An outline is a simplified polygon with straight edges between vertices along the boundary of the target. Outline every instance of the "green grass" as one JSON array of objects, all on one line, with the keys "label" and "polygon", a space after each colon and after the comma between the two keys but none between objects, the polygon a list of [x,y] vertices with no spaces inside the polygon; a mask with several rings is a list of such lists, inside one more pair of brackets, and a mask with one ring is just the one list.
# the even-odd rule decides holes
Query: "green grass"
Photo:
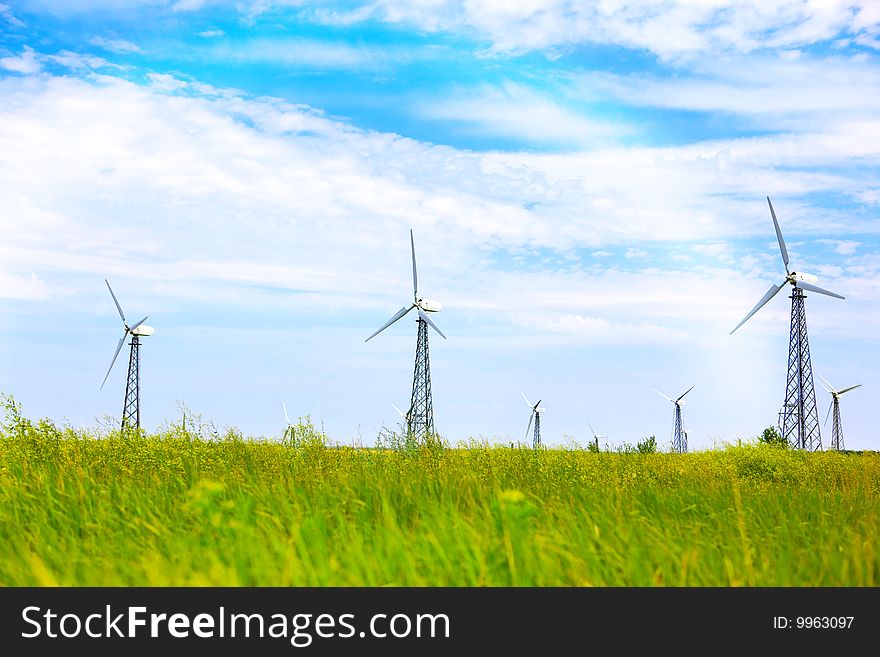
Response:
[{"label": "green grass", "polygon": [[44,421],[34,424],[17,416],[0,432],[0,586],[135,586],[198,585],[289,586],[393,585],[402,586],[878,586],[880,454],[807,453],[753,444],[688,454],[591,453],[581,449],[439,448],[388,450],[325,447],[310,425],[299,425],[296,444],[249,441],[233,434],[214,440],[199,439],[177,429],[146,437],[122,437],[117,431],[87,438]]}]

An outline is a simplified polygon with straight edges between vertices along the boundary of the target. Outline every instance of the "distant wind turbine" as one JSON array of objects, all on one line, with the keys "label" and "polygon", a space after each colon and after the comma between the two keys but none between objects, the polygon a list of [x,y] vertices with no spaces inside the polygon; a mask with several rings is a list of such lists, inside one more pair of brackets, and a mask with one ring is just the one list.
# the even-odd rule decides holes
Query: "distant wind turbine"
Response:
[{"label": "distant wind turbine", "polygon": [[833,412],[831,448],[837,450],[843,450],[844,446],[842,426],[840,417],[839,402],[839,398],[844,394],[861,386],[861,384],[850,386],[840,390],[835,390],[831,384],[823,377],[819,375],[820,380],[832,397],[832,401],[825,419],[825,424],[827,424],[829,415]]},{"label": "distant wind turbine", "polygon": [[690,388],[674,400],[668,397],[654,388],[651,389],[662,397],[674,404],[673,450],[675,453],[685,453],[688,451],[687,440],[687,434],[682,428],[682,416],[681,407],[684,403],[683,398],[692,390],[694,386]]}]

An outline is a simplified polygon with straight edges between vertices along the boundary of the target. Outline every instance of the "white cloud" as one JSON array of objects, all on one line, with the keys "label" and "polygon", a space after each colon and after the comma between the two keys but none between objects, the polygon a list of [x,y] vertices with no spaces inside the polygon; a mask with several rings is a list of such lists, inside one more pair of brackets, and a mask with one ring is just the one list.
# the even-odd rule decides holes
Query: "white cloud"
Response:
[{"label": "white cloud", "polygon": [[[394,312],[406,287],[393,254],[407,254],[408,227],[414,228],[425,281],[434,280],[430,293],[466,313],[508,312],[526,302],[537,317],[520,316],[523,323],[555,333],[580,330],[602,337],[593,318],[617,327],[640,325],[626,315],[635,304],[651,324],[679,331],[680,318],[720,316],[722,307],[688,306],[694,286],[714,286],[741,266],[765,288],[761,268],[775,272],[776,260],[751,266],[729,247],[729,239],[758,235],[769,240],[766,202],[753,188],[760,177],[792,197],[821,189],[810,140],[780,151],[776,137],[655,149],[612,149],[562,155],[469,152],[357,129],[310,108],[154,73],[148,88],[109,76],[95,76],[92,82],[53,76],[0,80],[0,177],[7,192],[0,196],[0,215],[7,240],[0,250],[8,275],[65,271],[78,275],[133,274],[180,303],[206,295],[244,306],[265,302],[265,295],[240,292],[253,286],[300,295],[309,307],[337,312],[354,306]],[[664,276],[639,264],[646,251],[629,244],[697,243],[693,251],[712,257],[732,270],[710,273],[684,259],[673,286],[692,292],[673,297],[649,282]],[[495,256],[512,263],[538,247],[562,253],[584,248],[595,258],[609,259],[604,271],[582,273],[576,257],[564,270],[520,277],[491,270]],[[793,248],[804,227],[805,206],[781,198],[775,204]],[[840,157],[853,162],[866,147],[863,134],[837,143]],[[860,177],[826,175],[825,185],[838,191],[859,189]],[[626,257],[613,261],[609,245],[624,245]],[[745,311],[755,300],[743,297],[740,304]],[[639,273],[615,273],[618,264]],[[879,266],[867,263],[868,281]],[[551,292],[562,285],[570,295]],[[863,293],[880,297],[869,285]],[[721,169],[717,152],[725,152]]]},{"label": "white cloud", "polygon": [[45,300],[50,297],[49,291],[47,285],[42,281],[38,277],[34,272],[29,275],[17,275],[0,272],[0,299],[10,299],[34,301]]},{"label": "white cloud", "polygon": [[22,54],[18,56],[11,56],[0,58],[0,68],[17,73],[26,74],[31,74],[39,72],[42,67],[33,49],[25,45]]},{"label": "white cloud", "polygon": [[628,105],[733,114],[772,129],[817,128],[827,124],[831,115],[833,123],[874,117],[880,104],[880,73],[876,57],[832,57],[804,56],[795,61],[764,55],[752,55],[731,59],[715,59],[694,64],[689,75],[637,74],[621,75],[599,72],[574,75],[580,94],[590,98],[609,95]]},{"label": "white cloud", "polygon": [[609,141],[630,131],[625,126],[594,119],[521,85],[507,83],[499,86],[486,86],[435,99],[421,100],[412,106],[413,111],[424,118],[463,125],[465,130],[537,144],[550,144],[573,150]]},{"label": "white cloud", "polygon": [[212,44],[206,52],[213,59],[231,62],[264,62],[287,63],[298,66],[328,69],[380,69],[412,58],[413,54],[410,50],[393,47],[382,48],[367,46],[356,46],[340,41],[336,42],[296,37],[298,38],[255,38],[229,43],[225,42]]},{"label": "white cloud", "polygon": [[120,66],[112,64],[102,58],[89,55],[85,55],[65,50],[53,55],[46,55],[45,59],[60,65],[73,71],[85,71],[94,70],[107,67],[119,69]]},{"label": "white cloud", "polygon": [[137,54],[144,54],[145,51],[137,45],[124,39],[114,38],[107,38],[98,36],[90,39],[89,43],[109,51],[122,54],[136,53]]},{"label": "white cloud", "polygon": [[316,17],[327,16],[338,24],[377,18],[391,23],[416,26],[429,31],[468,32],[491,43],[491,50],[499,53],[544,50],[587,43],[611,44],[651,52],[664,59],[690,58],[726,52],[747,52],[769,48],[794,48],[849,35],[869,46],[877,36],[877,5],[867,0],[829,0],[821,2],[804,2],[800,0],[633,0],[625,2],[586,3],[575,0],[533,0],[517,3],[481,0],[429,0],[422,2],[395,0],[379,0],[344,10],[325,10]]},{"label": "white cloud", "polygon": [[225,34],[224,30],[220,29],[210,29],[208,30],[202,31],[198,33],[200,37],[201,36],[207,38],[211,38],[218,37],[226,35]]},{"label": "white cloud", "polygon": [[818,242],[820,243],[832,245],[834,248],[834,252],[841,255],[853,255],[859,247],[863,245],[862,242],[857,241],[845,240],[819,239]]},{"label": "white cloud", "polygon": [[4,20],[11,25],[15,27],[23,27],[26,25],[14,15],[9,5],[0,2],[0,19]]}]

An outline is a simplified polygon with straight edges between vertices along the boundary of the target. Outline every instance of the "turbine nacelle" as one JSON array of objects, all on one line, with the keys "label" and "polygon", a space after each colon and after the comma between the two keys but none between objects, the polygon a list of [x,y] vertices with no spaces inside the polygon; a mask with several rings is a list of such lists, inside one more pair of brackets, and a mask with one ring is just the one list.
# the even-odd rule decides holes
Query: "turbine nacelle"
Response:
[{"label": "turbine nacelle", "polygon": [[795,272],[793,271],[788,274],[787,279],[792,285],[797,285],[798,281],[814,284],[818,283],[818,277],[814,275],[808,273],[800,272]]},{"label": "turbine nacelle", "polygon": [[441,302],[435,300],[425,299],[416,299],[415,305],[421,309],[426,312],[440,312],[443,306]]},{"label": "turbine nacelle", "polygon": [[129,331],[132,335],[136,335],[142,337],[150,336],[154,334],[156,330],[152,327],[147,325],[140,325]]}]

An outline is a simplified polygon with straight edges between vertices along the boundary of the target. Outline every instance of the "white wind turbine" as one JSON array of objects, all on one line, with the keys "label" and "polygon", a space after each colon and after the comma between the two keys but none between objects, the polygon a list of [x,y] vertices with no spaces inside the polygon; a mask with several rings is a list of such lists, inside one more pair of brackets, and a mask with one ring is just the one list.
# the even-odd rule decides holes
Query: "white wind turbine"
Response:
[{"label": "white wind turbine", "polygon": [[732,329],[732,334],[789,283],[791,287],[791,318],[786,393],[781,422],[782,435],[792,446],[813,451],[821,448],[821,440],[808,338],[805,308],[805,290],[844,300],[844,296],[816,286],[817,278],[811,274],[789,270],[789,256],[772,202],[767,198],[784,267],[785,277],[781,283],[772,285],[750,312]]},{"label": "white wind turbine", "polygon": [[419,297],[417,269],[413,233],[410,229],[413,284],[413,301],[409,306],[404,306],[382,326],[364,341],[368,341],[413,310],[417,311],[417,320],[418,330],[412,393],[410,407],[406,415],[408,433],[418,436],[434,434],[434,422],[431,387],[429,350],[428,345],[428,325],[442,337],[447,338],[426,313],[436,313],[442,309],[442,303]]},{"label": "white wind turbine", "polygon": [[531,404],[522,391],[520,392],[527,405],[531,410],[529,419],[529,423],[525,435],[526,440],[532,425],[534,419],[533,449],[541,445],[540,420],[540,415],[545,409],[540,407],[541,399],[533,405]]},{"label": "white wind turbine", "polygon": [[597,434],[591,424],[588,421],[588,425],[590,429],[596,450],[598,451],[599,447],[599,438],[608,438],[604,435]]},{"label": "white wind turbine", "polygon": [[695,386],[691,386],[690,388],[674,400],[653,388],[654,392],[674,404],[673,450],[675,453],[685,453],[688,451],[687,440],[687,434],[682,428],[682,413],[681,408],[684,403],[683,399]]},{"label": "white wind turbine", "polygon": [[150,336],[155,333],[155,329],[143,323],[147,320],[147,315],[133,325],[129,326],[123,311],[107,279],[104,279],[123,322],[124,332],[119,341],[109,368],[101,385],[102,390],[107,380],[121,350],[127,336],[131,336],[130,349],[130,357],[122,419],[122,428],[131,427],[140,428],[139,382],[139,354],[140,338]]},{"label": "white wind turbine", "polygon": [[835,390],[831,384],[823,377],[819,375],[820,380],[824,386],[832,396],[832,401],[825,419],[825,424],[827,424],[828,418],[833,412],[831,449],[840,450],[845,449],[844,445],[842,427],[840,416],[839,403],[839,398],[846,393],[861,386],[861,384],[850,386],[840,390]]}]

